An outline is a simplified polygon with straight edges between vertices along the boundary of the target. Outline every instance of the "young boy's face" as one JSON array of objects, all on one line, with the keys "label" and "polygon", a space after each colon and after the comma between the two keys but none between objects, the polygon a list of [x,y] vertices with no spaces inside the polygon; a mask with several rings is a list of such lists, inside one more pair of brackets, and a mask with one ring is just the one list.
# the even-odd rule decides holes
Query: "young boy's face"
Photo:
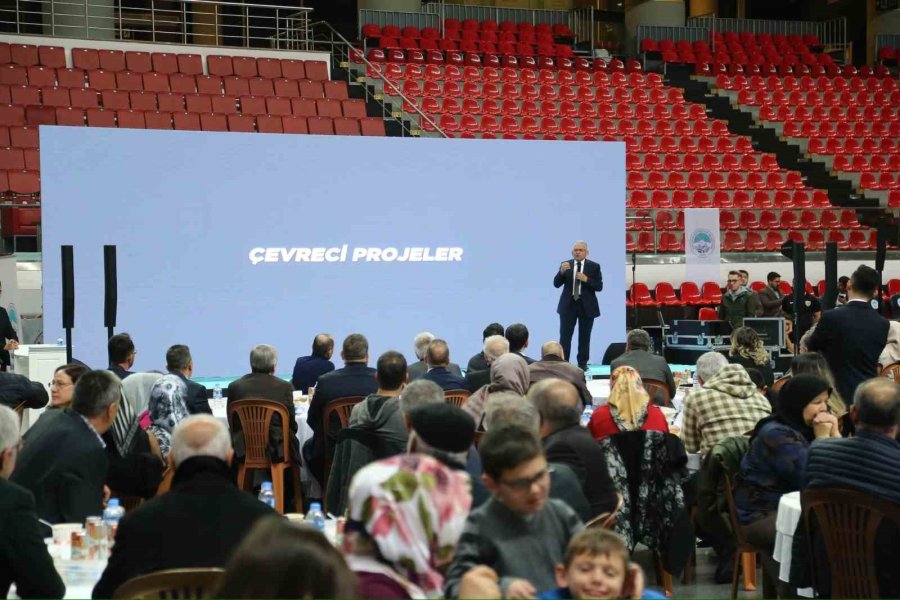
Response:
[{"label": "young boy's face", "polygon": [[485,474],[484,483],[500,502],[513,512],[522,516],[533,514],[541,510],[544,506],[549,495],[550,477],[547,461],[542,454],[521,464],[515,468],[505,470],[497,481]]},{"label": "young boy's face", "polygon": [[558,565],[556,574],[557,584],[561,587],[568,587],[572,597],[576,599],[597,598],[621,598],[625,584],[627,571],[625,562],[622,557],[610,553],[596,555],[582,554],[575,557],[569,566]]}]

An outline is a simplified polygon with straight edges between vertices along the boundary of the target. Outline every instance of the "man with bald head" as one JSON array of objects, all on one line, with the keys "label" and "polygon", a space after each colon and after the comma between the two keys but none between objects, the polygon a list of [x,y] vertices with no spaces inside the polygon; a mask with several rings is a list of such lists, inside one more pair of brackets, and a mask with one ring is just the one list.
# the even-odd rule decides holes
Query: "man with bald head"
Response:
[{"label": "man with bald head", "polygon": [[[849,414],[856,428],[854,437],[816,440],[810,445],[806,467],[805,489],[837,488],[857,491],[895,504],[900,504],[900,443],[896,440],[900,427],[900,384],[889,378],[876,377],[865,381],[856,388]],[[900,597],[900,576],[895,567],[895,559],[900,553],[900,531],[895,523],[880,526],[876,535],[874,572],[878,574],[879,592],[880,597]],[[823,588],[824,592],[830,592],[830,579],[827,564],[816,562],[817,588]],[[821,539],[817,536],[813,538],[813,556],[823,556]]]},{"label": "man with bald head", "polygon": [[293,389],[307,393],[308,389],[316,385],[320,376],[334,370],[335,366],[331,360],[334,348],[334,340],[331,335],[323,333],[316,336],[313,342],[311,355],[298,358],[295,363],[292,376]]},{"label": "man with bald head", "polygon": [[614,509],[618,501],[616,490],[607,469],[605,454],[587,429],[580,425],[581,408],[578,390],[570,383],[561,379],[550,378],[539,381],[530,388],[526,399],[534,405],[540,416],[540,435],[548,462],[567,465],[576,473],[591,508],[592,517]]},{"label": "man with bald head", "polygon": [[529,365],[529,376],[531,384],[550,378],[558,378],[572,383],[577,389],[583,406],[588,406],[592,404],[592,397],[585,384],[585,373],[581,368],[566,362],[563,348],[557,341],[548,341],[541,346],[541,360]]},{"label": "man with bald head", "polygon": [[[424,377],[431,367],[428,363],[427,358],[428,349],[432,342],[436,339],[435,335],[427,331],[423,331],[416,335],[414,339],[414,350],[417,361],[408,365],[409,382],[412,382]],[[447,367],[452,374],[459,377],[463,377],[460,367],[455,363],[449,362],[449,350]]]},{"label": "man with bald head", "polygon": [[557,309],[560,319],[560,340],[565,358],[571,357],[571,343],[576,323],[578,324],[578,343],[577,364],[581,368],[586,370],[590,354],[590,338],[594,319],[600,315],[599,305],[595,294],[603,289],[600,264],[587,259],[589,253],[587,245],[584,241],[578,241],[573,244],[572,253],[573,259],[562,262],[553,280],[554,287],[562,289]]},{"label": "man with bald head", "polygon": [[426,354],[426,361],[429,371],[422,377],[437,384],[445,391],[465,389],[466,383],[465,379],[460,375],[453,373],[450,369],[450,352],[446,341],[439,339],[435,339],[429,344]]},{"label": "man with bald head", "polygon": [[136,576],[167,569],[224,567],[233,552],[259,518],[276,514],[270,507],[234,486],[229,468],[234,456],[230,436],[224,423],[209,415],[193,415],[180,422],[173,431],[169,459],[176,468],[170,491],[146,502],[135,510],[126,514],[119,524],[112,552],[105,570],[93,591],[93,598],[112,598],[114,592],[122,583]]}]

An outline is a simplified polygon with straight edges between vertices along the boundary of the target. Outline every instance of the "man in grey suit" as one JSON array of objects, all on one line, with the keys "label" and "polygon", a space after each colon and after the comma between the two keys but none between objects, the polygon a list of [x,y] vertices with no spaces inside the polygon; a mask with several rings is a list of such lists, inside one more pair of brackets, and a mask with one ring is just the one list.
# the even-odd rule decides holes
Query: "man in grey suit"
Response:
[{"label": "man in grey suit", "polygon": [[[414,348],[417,359],[417,362],[410,364],[407,370],[410,382],[423,377],[428,371],[428,366],[426,362],[428,348],[435,339],[434,334],[426,331],[416,335],[414,339]],[[450,362],[447,367],[452,374],[462,378],[461,370],[458,364]]]},{"label": "man in grey suit", "polygon": [[583,407],[592,405],[592,397],[586,386],[584,370],[566,361],[562,345],[555,341],[550,341],[543,344],[541,350],[541,360],[528,365],[530,385],[545,379],[555,378],[572,383],[577,390]]},{"label": "man in grey suit", "polygon": [[610,368],[611,373],[617,368],[623,366],[630,366],[637,370],[642,379],[651,379],[664,382],[668,388],[670,398],[674,397],[677,390],[677,386],[670,368],[664,358],[650,352],[650,338],[648,333],[642,329],[633,329],[628,332],[626,343],[626,352],[611,363]]},{"label": "man in grey suit", "polygon": [[767,317],[774,318],[786,316],[782,308],[784,297],[780,290],[781,275],[774,271],[767,274],[767,286],[758,292],[758,296],[762,309],[761,317]]}]

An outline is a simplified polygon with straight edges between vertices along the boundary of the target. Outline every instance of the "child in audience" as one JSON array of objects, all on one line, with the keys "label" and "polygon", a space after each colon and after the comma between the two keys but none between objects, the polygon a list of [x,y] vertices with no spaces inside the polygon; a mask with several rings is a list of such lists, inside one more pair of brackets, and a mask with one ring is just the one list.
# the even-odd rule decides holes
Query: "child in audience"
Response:
[{"label": "child in audience", "polygon": [[455,557],[445,579],[445,594],[447,598],[458,598],[463,576],[478,565],[490,568],[482,571],[495,573],[499,590],[504,598],[533,598],[539,591],[553,588],[556,584],[554,566],[562,561],[570,538],[584,527],[582,522],[571,508],[559,500],[549,498],[550,470],[537,435],[521,425],[506,424],[488,429],[479,447],[483,468],[482,479],[492,498],[470,514],[456,549]]},{"label": "child in audience", "polygon": [[552,600],[570,598],[580,599],[589,598],[632,598],[657,599],[666,597],[657,592],[644,589],[643,573],[638,565],[631,563],[629,553],[623,541],[617,534],[605,529],[587,529],[576,535],[569,544],[564,562],[556,566],[556,580],[559,588],[540,594],[538,598]]}]

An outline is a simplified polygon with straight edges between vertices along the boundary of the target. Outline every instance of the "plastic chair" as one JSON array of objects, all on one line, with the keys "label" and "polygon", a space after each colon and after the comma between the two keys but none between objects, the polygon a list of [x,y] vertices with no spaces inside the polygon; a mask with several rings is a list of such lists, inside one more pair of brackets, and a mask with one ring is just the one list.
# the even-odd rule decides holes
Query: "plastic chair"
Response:
[{"label": "plastic chair", "polygon": [[113,599],[148,599],[177,598],[183,600],[211,598],[220,584],[225,574],[224,569],[216,568],[194,568],[165,570],[132,578],[118,587],[113,594]]},{"label": "plastic chair", "polygon": [[591,519],[585,524],[585,528],[613,529],[615,525],[617,516],[623,505],[624,501],[624,497],[619,493],[617,493],[617,503],[615,507],[612,511],[599,514]]},{"label": "plastic chair", "polygon": [[[874,561],[876,536],[879,526],[885,522],[900,524],[900,505],[857,491],[825,488],[800,492],[804,523],[808,532],[810,555],[812,557],[812,540],[815,531],[820,532],[823,538],[831,577],[831,598],[880,598],[878,579]],[[815,582],[815,560],[811,563]]]},{"label": "plastic chair", "polygon": [[718,312],[714,308],[708,307],[703,307],[699,309],[698,318],[701,321],[715,321],[719,320],[718,316]]},{"label": "plastic chair", "polygon": [[[240,424],[240,429],[243,433],[245,445],[245,458],[238,471],[237,484],[239,489],[245,489],[245,485],[251,482],[247,477],[247,471],[253,469],[265,469],[270,471],[276,503],[275,509],[280,513],[284,514],[283,490],[285,469],[290,471],[294,485],[294,496],[297,512],[303,512],[303,501],[298,472],[293,467],[291,448],[291,437],[289,415],[285,406],[277,401],[260,399],[247,399],[233,402],[228,407],[229,430],[237,431],[236,425]],[[276,414],[280,416],[283,432],[282,462],[272,462],[269,452],[270,427],[272,419]]]},{"label": "plastic chair", "polygon": [[756,554],[766,551],[747,542],[744,535],[742,526],[737,519],[731,476],[726,472],[724,476],[724,488],[726,499],[728,505],[731,524],[735,537],[736,546],[731,593],[732,600],[737,599],[737,592],[738,578],[742,572],[738,567],[742,563],[745,590],[751,591],[756,589]]},{"label": "plastic chair", "polygon": [[457,390],[449,390],[444,392],[444,396],[445,402],[453,404],[458,407],[462,407],[470,395],[468,390],[461,389]]}]

